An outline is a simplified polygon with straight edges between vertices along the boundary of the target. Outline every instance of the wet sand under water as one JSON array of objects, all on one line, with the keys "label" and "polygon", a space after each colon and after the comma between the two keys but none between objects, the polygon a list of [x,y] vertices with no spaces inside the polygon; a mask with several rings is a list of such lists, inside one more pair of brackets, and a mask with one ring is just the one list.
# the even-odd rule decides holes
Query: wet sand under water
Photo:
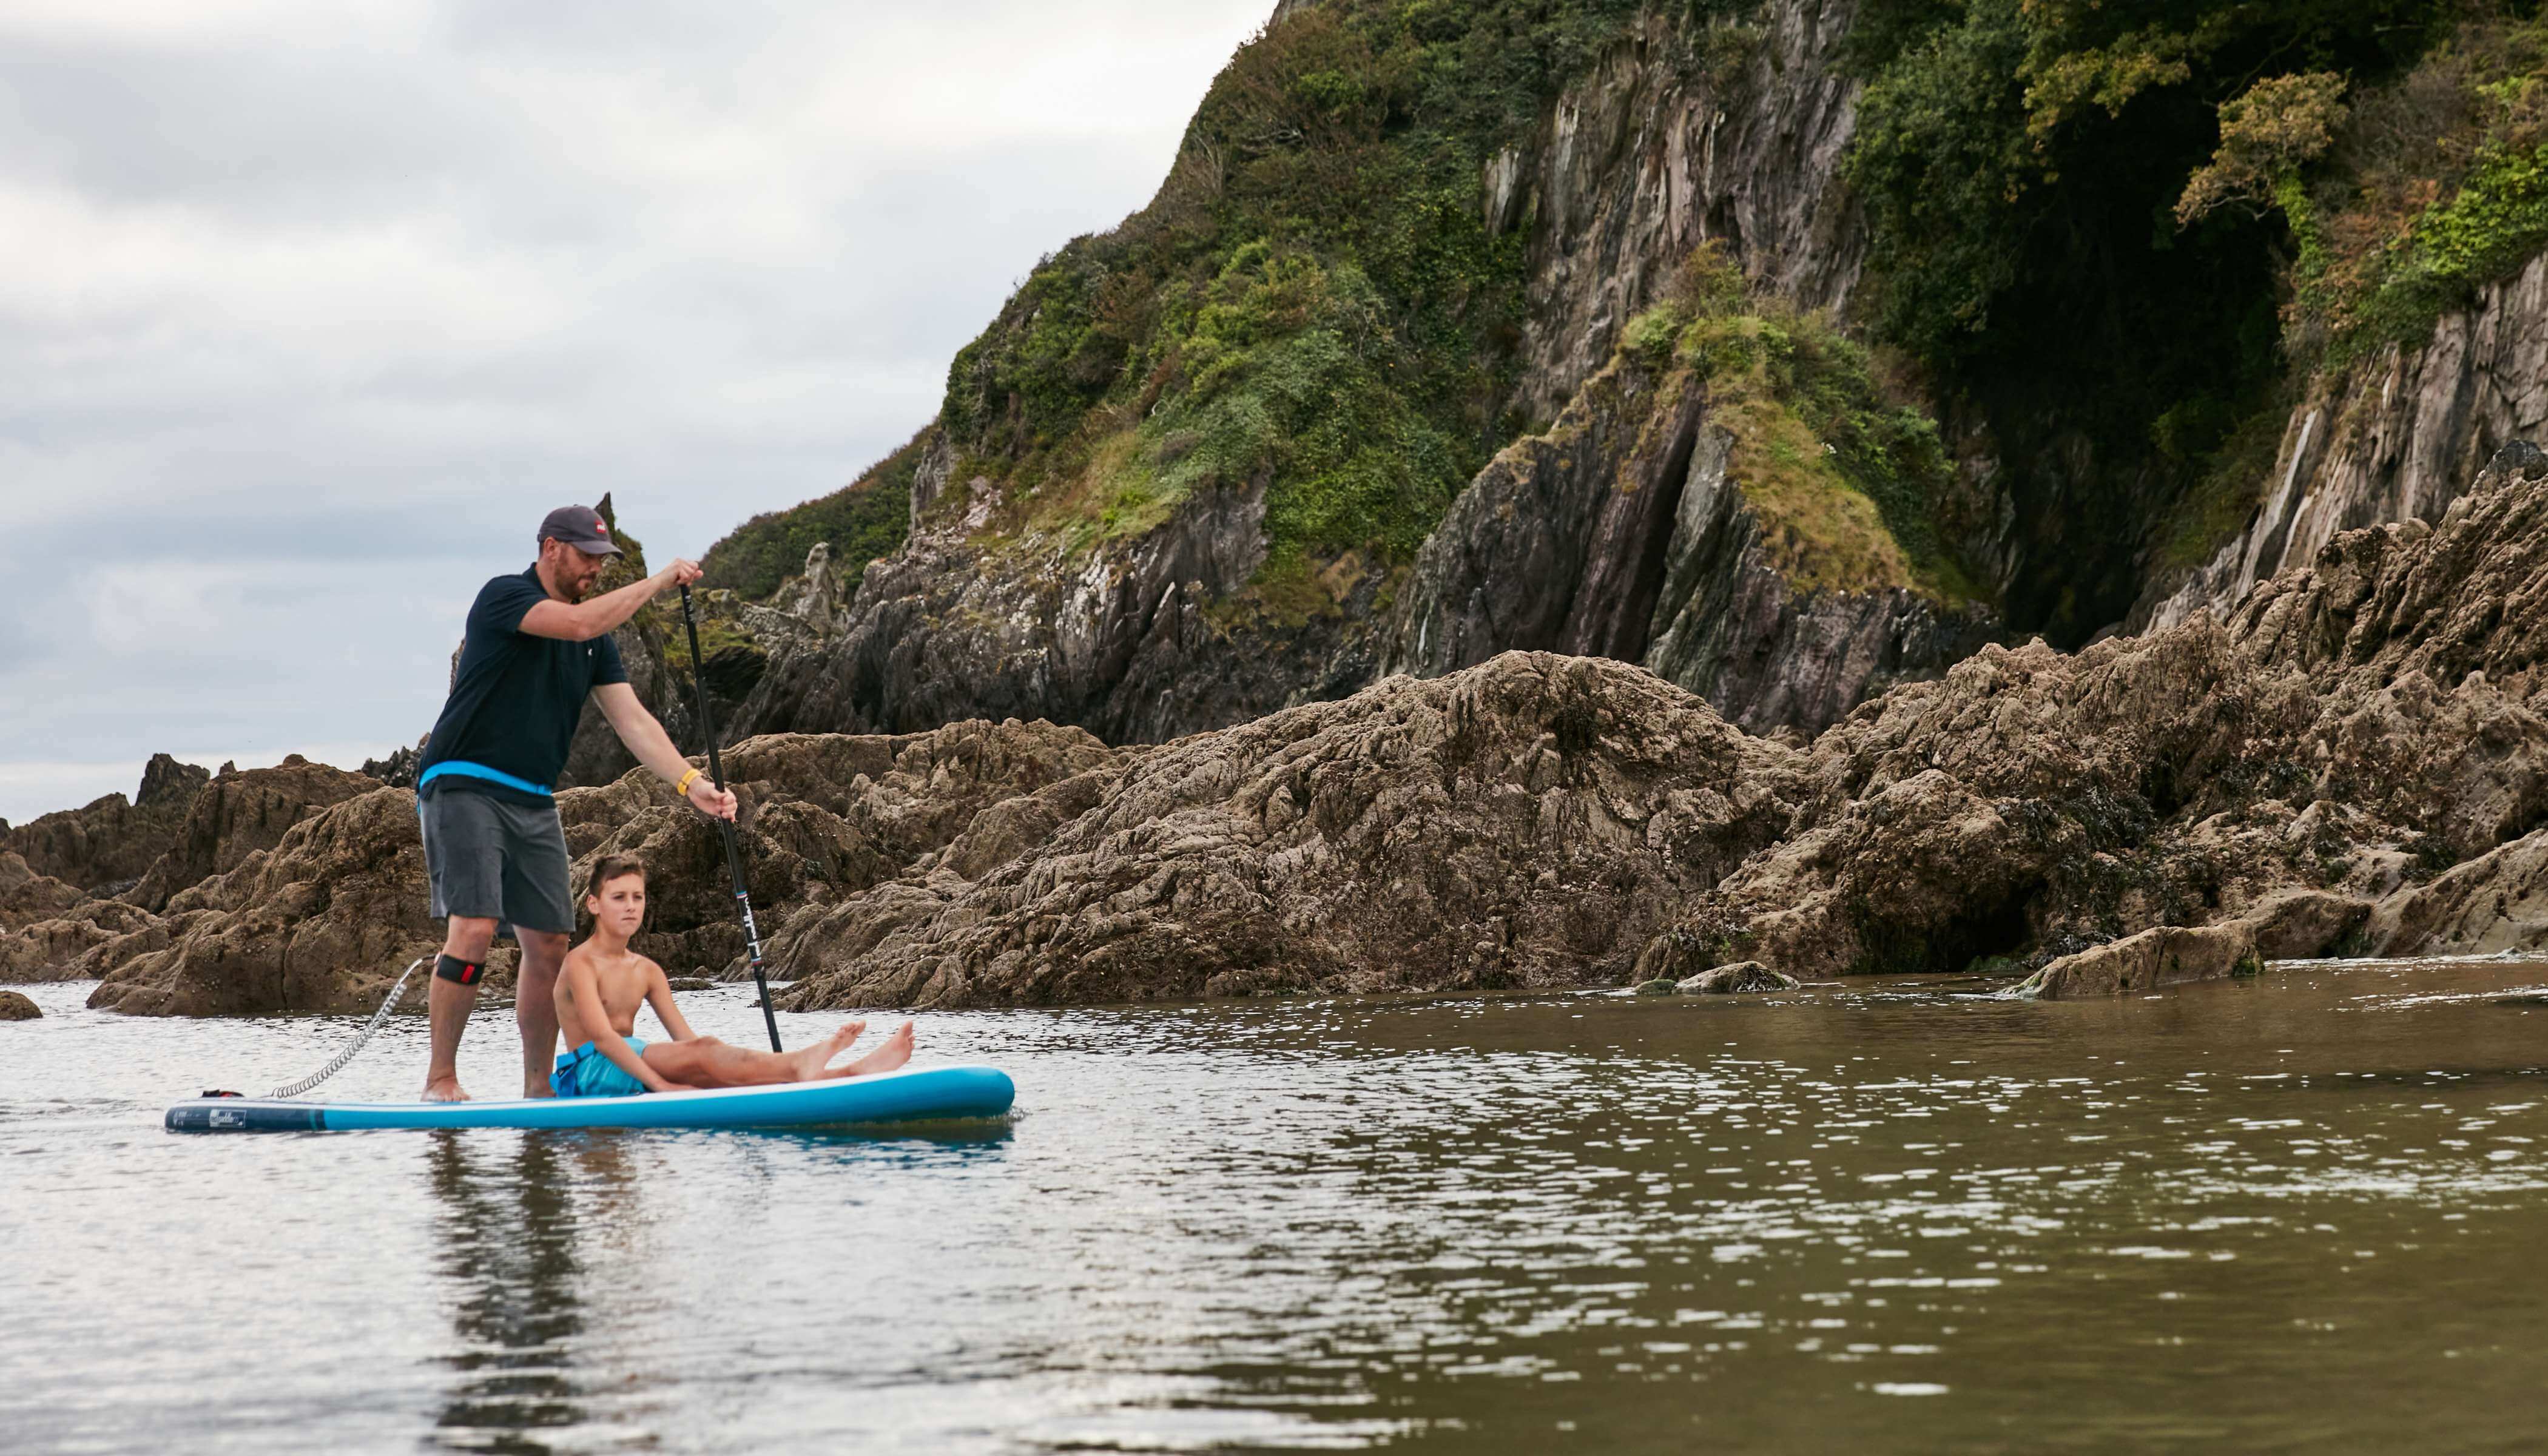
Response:
[{"label": "wet sand under water", "polygon": [[[258,1092],[322,1063],[359,1018],[178,1023],[86,1013],[86,985],[29,987],[47,1019],[0,1027],[0,1442],[13,1451],[965,1451],[1322,1447],[1774,1451],[2535,1450],[2548,1406],[2548,963],[2282,966],[2257,979],[2091,1005],[1992,1000],[1976,982],[1871,981],[1769,997],[1280,1000],[1189,1007],[923,1015],[921,1061],[996,1060],[1021,1086],[1015,1124],[934,1138],[727,1133],[167,1136],[165,1104],[209,1084]],[[421,1019],[406,1018],[323,1091],[347,1100],[410,1096],[423,1061]],[[502,1096],[510,1018],[482,1014],[463,1060],[473,1087]],[[701,1028],[747,1043],[758,1033],[748,987],[683,995]],[[838,1019],[785,1017],[792,1046]]]}]

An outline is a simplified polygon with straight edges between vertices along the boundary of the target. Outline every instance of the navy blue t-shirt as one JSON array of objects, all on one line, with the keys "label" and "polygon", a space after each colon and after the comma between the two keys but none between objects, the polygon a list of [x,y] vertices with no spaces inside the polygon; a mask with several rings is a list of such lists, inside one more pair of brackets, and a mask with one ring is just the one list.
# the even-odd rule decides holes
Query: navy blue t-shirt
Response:
[{"label": "navy blue t-shirt", "polygon": [[[594,686],[628,682],[613,636],[607,633],[584,643],[525,634],[518,628],[531,607],[548,598],[534,568],[521,574],[495,578],[482,589],[470,610],[453,687],[420,759],[419,774],[449,760],[478,765],[544,787],[553,786],[564,768],[587,696]],[[532,804],[546,803],[541,796],[523,793],[485,778],[445,773],[424,787],[427,795],[450,787]]]}]

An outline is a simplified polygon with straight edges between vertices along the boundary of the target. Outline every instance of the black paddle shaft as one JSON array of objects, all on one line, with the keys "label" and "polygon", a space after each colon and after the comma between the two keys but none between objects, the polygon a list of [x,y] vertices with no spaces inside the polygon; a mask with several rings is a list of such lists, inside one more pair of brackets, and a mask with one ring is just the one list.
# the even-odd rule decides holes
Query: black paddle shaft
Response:
[{"label": "black paddle shaft", "polygon": [[[721,833],[732,884],[747,939],[750,963],[774,1053],[783,1050],[767,984],[764,957],[733,821],[722,818],[715,820]],[[704,738],[712,782],[721,793],[725,787],[716,736],[704,682],[702,662],[688,585],[681,586],[682,617],[693,666],[693,682],[700,729]]]}]

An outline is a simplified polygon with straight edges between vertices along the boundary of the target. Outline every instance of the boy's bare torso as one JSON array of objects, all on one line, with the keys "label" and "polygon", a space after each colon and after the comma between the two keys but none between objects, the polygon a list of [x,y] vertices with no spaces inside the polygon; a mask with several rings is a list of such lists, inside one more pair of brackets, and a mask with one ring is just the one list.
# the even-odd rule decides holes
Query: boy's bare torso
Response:
[{"label": "boy's bare torso", "polygon": [[571,1046],[592,1040],[597,1025],[605,1024],[623,1038],[632,1037],[637,1010],[646,1002],[659,967],[649,958],[630,951],[608,956],[590,943],[570,953],[570,959],[585,959],[592,965],[599,1002],[598,1007],[588,1007],[575,998],[571,977],[561,976],[557,984],[557,1007],[566,1044]]}]

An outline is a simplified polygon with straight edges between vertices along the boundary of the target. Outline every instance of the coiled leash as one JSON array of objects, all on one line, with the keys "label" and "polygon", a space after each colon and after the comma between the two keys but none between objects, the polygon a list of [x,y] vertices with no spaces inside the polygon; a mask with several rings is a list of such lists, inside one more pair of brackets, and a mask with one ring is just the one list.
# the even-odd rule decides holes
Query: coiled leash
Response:
[{"label": "coiled leash", "polygon": [[[315,1073],[277,1088],[264,1095],[267,1100],[281,1100],[297,1097],[322,1083],[350,1063],[381,1026],[396,1006],[410,976],[427,958],[419,956],[401,973],[388,996],[353,1043]],[[207,1089],[202,1097],[239,1097],[239,1093]]]}]

